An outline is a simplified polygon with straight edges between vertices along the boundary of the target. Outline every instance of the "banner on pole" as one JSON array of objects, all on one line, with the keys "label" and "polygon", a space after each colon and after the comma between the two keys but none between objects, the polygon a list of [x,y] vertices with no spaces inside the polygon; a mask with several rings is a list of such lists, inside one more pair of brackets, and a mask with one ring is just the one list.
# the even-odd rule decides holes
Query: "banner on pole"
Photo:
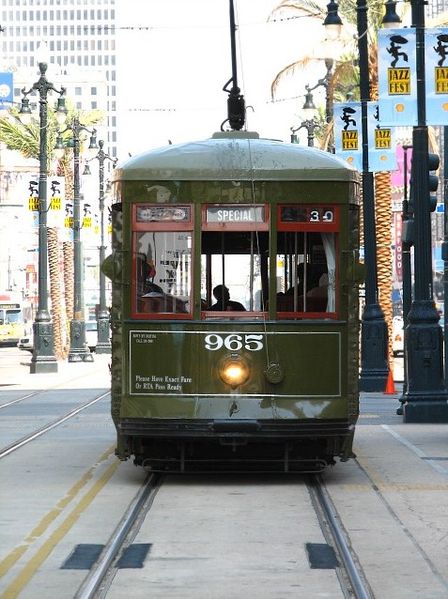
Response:
[{"label": "banner on pole", "polygon": [[369,151],[369,172],[393,171],[397,169],[397,165],[395,147],[395,132],[394,128],[381,127],[379,123],[379,106],[378,102],[367,102],[367,108]]},{"label": "banner on pole", "polygon": [[415,30],[410,28],[402,29],[379,29],[378,34],[378,73],[379,95],[379,120],[381,127],[400,126],[413,126],[418,125],[417,100],[416,63],[416,41]]},{"label": "banner on pole", "polygon": [[334,104],[334,121],[335,153],[340,157],[344,159],[356,169],[362,172],[362,138],[361,115],[361,102],[348,102],[346,103],[338,103]]},{"label": "banner on pole", "polygon": [[448,28],[438,28],[436,29],[428,29],[425,33],[425,74],[426,96],[426,123],[430,125],[448,125]]},{"label": "banner on pole", "polygon": [[[64,224],[64,216],[62,207],[65,194],[65,181],[64,177],[47,177],[47,227],[61,229]],[[36,178],[28,181],[28,209],[31,213],[34,228],[39,226],[39,184],[37,176]]]}]

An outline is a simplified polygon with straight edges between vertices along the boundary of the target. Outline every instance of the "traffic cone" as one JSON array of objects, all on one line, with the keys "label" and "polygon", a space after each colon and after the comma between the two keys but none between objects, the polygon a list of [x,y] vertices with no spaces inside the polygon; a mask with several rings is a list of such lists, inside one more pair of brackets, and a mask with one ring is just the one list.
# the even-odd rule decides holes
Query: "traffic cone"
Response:
[{"label": "traffic cone", "polygon": [[395,394],[396,392],[393,376],[391,369],[389,369],[389,371],[386,386],[384,393],[385,394]]}]

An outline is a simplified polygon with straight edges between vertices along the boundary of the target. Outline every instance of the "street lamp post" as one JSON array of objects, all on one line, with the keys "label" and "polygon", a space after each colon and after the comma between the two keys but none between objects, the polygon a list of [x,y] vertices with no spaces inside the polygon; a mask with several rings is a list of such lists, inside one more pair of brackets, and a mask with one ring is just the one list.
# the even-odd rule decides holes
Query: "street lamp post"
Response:
[{"label": "street lamp post", "polygon": [[367,4],[366,0],[357,0],[357,26],[359,61],[360,89],[362,132],[362,184],[364,227],[364,243],[366,274],[365,285],[365,304],[362,316],[361,333],[361,360],[360,389],[364,391],[384,391],[388,375],[388,340],[387,327],[383,312],[378,302],[376,229],[374,197],[374,184],[373,173],[369,172],[367,103],[370,99],[370,89],[368,59],[368,35]]},{"label": "street lamp post", "polygon": [[307,143],[309,147],[314,147],[314,131],[321,126],[315,121],[314,116],[317,110],[314,104],[313,97],[310,87],[306,86],[305,102],[302,109],[306,116],[305,120],[296,128],[290,127],[291,135],[290,139],[291,143],[298,143],[298,139],[296,134],[300,129],[305,128],[307,132]]},{"label": "street lamp post", "polygon": [[31,360],[30,373],[48,373],[57,372],[58,368],[57,362],[54,352],[54,333],[52,321],[48,306],[48,263],[47,194],[48,159],[47,144],[48,110],[48,93],[53,91],[59,94],[57,113],[65,119],[66,111],[65,107],[64,88],[57,90],[47,78],[46,74],[48,63],[43,57],[38,58],[39,78],[29,90],[22,89],[23,98],[19,114],[25,125],[31,118],[31,110],[28,95],[37,90],[39,97],[39,123],[40,127],[39,142],[39,186],[38,215],[39,219],[38,240],[38,308],[33,326],[34,339],[33,354]]},{"label": "street lamp post", "polygon": [[412,14],[412,23],[416,33],[417,124],[413,129],[412,185],[414,220],[414,296],[408,318],[408,325],[405,331],[405,342],[406,346],[405,361],[407,386],[403,408],[404,422],[448,422],[448,394],[443,380],[442,345],[442,330],[438,323],[439,318],[433,299],[431,231],[429,200],[430,193],[429,182],[428,130],[426,124],[425,59],[425,0],[411,0]]},{"label": "street lamp post", "polygon": [[[364,228],[364,260],[366,268],[365,291],[365,304],[362,317],[361,330],[361,362],[360,389],[364,391],[384,391],[388,375],[388,368],[387,351],[388,345],[387,326],[384,318],[384,314],[378,302],[375,213],[374,200],[374,184],[373,175],[369,170],[367,103],[370,99],[370,90],[368,60],[368,37],[367,4],[366,0],[357,0],[357,27],[359,62],[362,139],[362,185]],[[329,27],[336,29],[340,28],[342,24],[338,14],[338,4],[333,0],[327,5],[328,11],[324,24],[331,37]]]},{"label": "street lamp post", "polygon": [[118,158],[114,158],[103,151],[104,141],[98,141],[99,149],[97,155],[92,158],[98,160],[99,168],[99,199],[100,221],[99,272],[99,307],[97,315],[97,325],[98,335],[97,344],[95,350],[97,354],[111,354],[111,347],[109,331],[109,315],[106,303],[105,276],[101,268],[105,258],[105,245],[104,198],[104,164],[106,160],[111,161],[115,167]]},{"label": "street lamp post", "polygon": [[292,127],[290,128],[291,132],[291,143],[298,143],[298,139],[296,134],[300,129],[305,128],[307,132],[307,144],[310,148],[314,146],[314,133],[315,129],[319,128],[319,124],[313,119],[309,120],[305,120],[296,128]]},{"label": "street lamp post", "polygon": [[307,91],[307,95],[318,88],[322,86],[325,90],[325,97],[326,105],[325,110],[326,122],[330,123],[333,117],[333,100],[332,96],[329,92],[329,88],[332,76],[332,72],[334,61],[332,58],[325,58],[324,60],[326,68],[326,73],[323,78],[319,79],[317,83],[312,87],[306,84],[305,88]]},{"label": "street lamp post", "polygon": [[[401,245],[402,267],[402,291],[403,313],[403,324],[405,329],[408,323],[408,317],[411,305],[412,297],[411,266],[412,226],[413,221],[409,210],[408,187],[408,151],[412,149],[412,145],[403,145],[404,165],[403,173],[404,183],[404,190],[402,206],[402,228]],[[400,398],[401,403],[405,403],[405,395],[407,388],[407,378],[406,369],[404,369],[404,376],[402,396]],[[404,343],[403,347],[404,359],[406,363],[406,344]],[[397,410],[397,414],[402,415],[403,409],[401,405]]]},{"label": "street lamp post", "polygon": [[82,229],[80,198],[80,134],[85,131],[91,134],[89,149],[96,149],[96,143],[95,130],[91,131],[80,123],[79,118],[75,116],[65,130],[58,136],[56,146],[58,150],[64,149],[62,134],[68,131],[72,131],[73,153],[73,240],[74,262],[74,304],[73,317],[70,323],[70,346],[68,358],[68,362],[93,362],[93,357],[86,343],[85,317],[84,312],[83,273],[83,252],[81,238],[81,227]]}]

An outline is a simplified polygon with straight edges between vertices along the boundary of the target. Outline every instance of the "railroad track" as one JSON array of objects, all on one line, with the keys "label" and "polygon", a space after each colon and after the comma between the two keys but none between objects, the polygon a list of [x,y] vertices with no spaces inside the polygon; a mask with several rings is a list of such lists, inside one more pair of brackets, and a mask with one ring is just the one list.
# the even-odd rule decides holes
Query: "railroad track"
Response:
[{"label": "railroad track", "polygon": [[107,543],[98,559],[87,576],[76,594],[74,599],[99,599],[106,596],[108,589],[112,583],[117,570],[115,566],[122,552],[131,545],[148,513],[151,508],[155,497],[163,481],[163,475],[149,474]]},{"label": "railroad track", "polygon": [[[124,552],[134,541],[153,504],[155,498],[163,482],[163,475],[155,474],[150,474],[142,485],[131,504],[107,543],[97,561],[89,572],[75,596],[75,599],[103,599],[111,586],[118,570],[116,566]],[[339,562],[336,572],[341,588],[341,596],[359,599],[372,599],[373,595],[347,539],[329,495],[322,482],[319,475],[308,477],[307,487],[320,525],[327,542],[334,550]]]},{"label": "railroad track", "polygon": [[322,531],[327,541],[334,550],[339,559],[340,566],[336,570],[342,590],[345,596],[354,597],[357,599],[373,599],[373,595],[355,556],[352,551],[351,546],[329,495],[319,475],[309,477],[308,486],[312,501],[315,508]]},{"label": "railroad track", "polygon": [[13,400],[0,404],[0,410],[4,409],[11,406],[21,402],[27,399],[41,395],[50,391],[56,390],[63,387],[72,382],[85,378],[85,374],[83,374],[64,381],[52,386],[47,386],[43,389],[39,389],[31,392],[29,392],[22,396]]},{"label": "railroad track", "polygon": [[[52,422],[47,424],[4,447],[0,451],[0,459],[5,457],[57,427],[106,397],[110,395],[110,391],[102,393],[85,403],[62,415]],[[20,399],[25,399],[25,397]]]}]

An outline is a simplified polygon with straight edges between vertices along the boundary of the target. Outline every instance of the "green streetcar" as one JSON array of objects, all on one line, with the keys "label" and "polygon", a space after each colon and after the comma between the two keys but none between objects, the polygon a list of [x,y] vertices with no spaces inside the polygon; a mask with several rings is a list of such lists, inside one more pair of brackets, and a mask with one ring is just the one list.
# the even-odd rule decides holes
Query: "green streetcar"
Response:
[{"label": "green streetcar", "polygon": [[103,268],[112,279],[112,415],[117,431],[117,456],[124,460],[134,455],[135,463],[156,471],[183,472],[238,471],[289,472],[322,470],[329,464],[352,457],[352,442],[359,409],[358,380],[358,292],[361,270],[358,260],[359,238],[359,183],[356,171],[334,155],[311,148],[261,138],[253,132],[218,132],[210,139],[151,150],[129,160],[113,171],[112,251]]}]

